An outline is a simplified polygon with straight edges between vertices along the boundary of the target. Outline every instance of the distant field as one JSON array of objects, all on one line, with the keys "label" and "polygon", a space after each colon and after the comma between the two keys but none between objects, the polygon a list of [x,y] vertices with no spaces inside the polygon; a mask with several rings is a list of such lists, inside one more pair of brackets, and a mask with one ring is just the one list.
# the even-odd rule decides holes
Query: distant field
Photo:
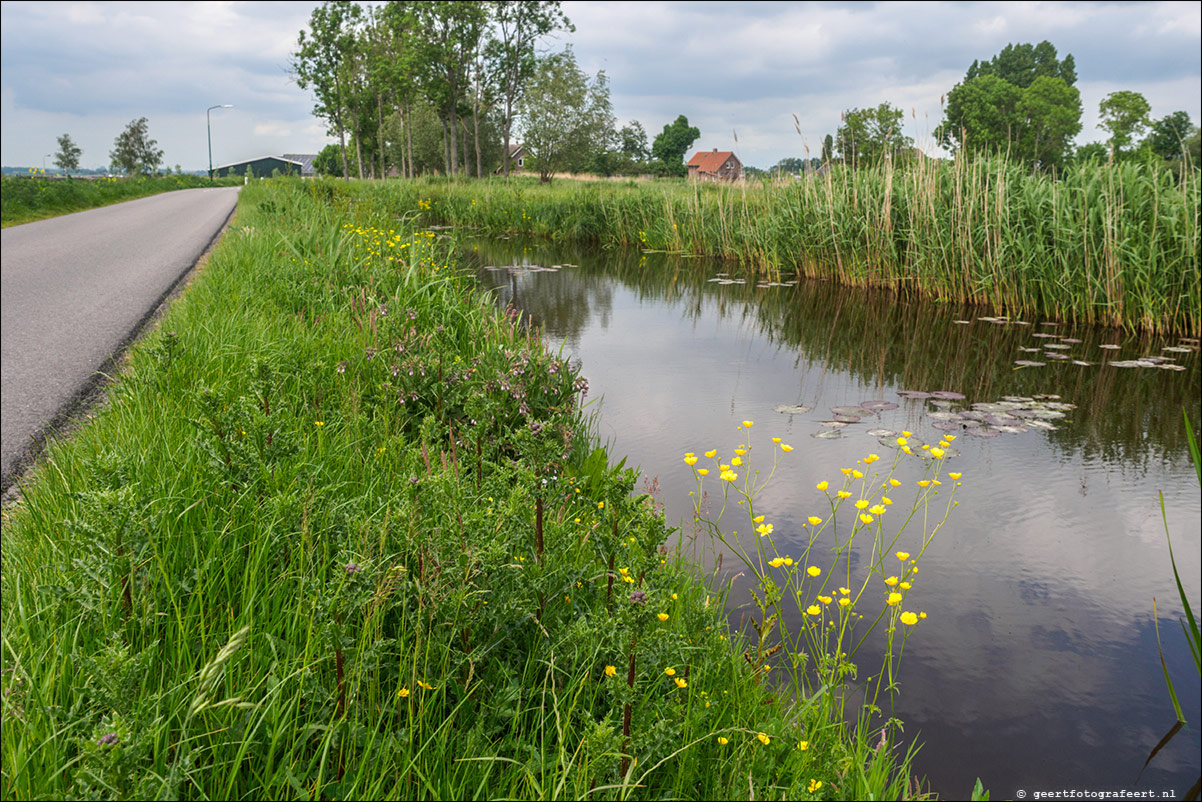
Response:
[{"label": "distant field", "polygon": [[206,177],[191,175],[171,175],[133,178],[49,178],[18,176],[4,176],[0,181],[0,225],[6,227],[85,210],[178,189],[195,188],[214,185],[229,186],[242,182],[241,178],[216,179],[212,184]]}]

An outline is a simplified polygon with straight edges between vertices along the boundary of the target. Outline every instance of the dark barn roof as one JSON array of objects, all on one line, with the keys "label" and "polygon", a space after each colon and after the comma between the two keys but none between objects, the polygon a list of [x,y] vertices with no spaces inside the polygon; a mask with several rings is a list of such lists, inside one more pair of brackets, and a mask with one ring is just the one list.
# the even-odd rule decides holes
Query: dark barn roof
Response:
[{"label": "dark barn roof", "polygon": [[276,169],[282,174],[301,174],[303,167],[302,162],[287,158],[269,155],[243,161],[220,166],[214,168],[214,173],[219,176],[230,175],[245,175],[249,167],[256,177],[270,177]]}]

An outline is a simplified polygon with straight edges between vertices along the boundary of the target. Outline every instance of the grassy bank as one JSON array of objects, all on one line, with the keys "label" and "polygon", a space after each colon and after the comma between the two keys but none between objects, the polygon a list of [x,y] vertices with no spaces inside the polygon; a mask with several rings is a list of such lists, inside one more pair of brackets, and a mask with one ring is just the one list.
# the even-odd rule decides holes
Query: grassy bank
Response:
[{"label": "grassy bank", "polygon": [[171,175],[132,178],[52,179],[19,176],[15,177],[6,176],[0,179],[0,225],[6,227],[122,202],[174,190],[241,183],[241,179],[218,179],[212,184],[204,177],[189,175]]},{"label": "grassy bank", "polygon": [[421,208],[424,220],[477,226],[491,232],[517,232],[727,258],[762,274],[798,273],[858,286],[879,286],[944,300],[980,304],[993,311],[1017,316],[1042,315],[1068,321],[1197,336],[1202,326],[1198,171],[1188,171],[1181,183],[1170,170],[1135,164],[1077,166],[1052,179],[1002,161],[921,161],[896,170],[889,166],[851,171],[837,166],[827,178],[738,186],[668,182],[634,183],[558,181],[547,187],[530,181],[452,183],[434,180],[388,183],[387,198],[394,207]]},{"label": "grassy bank", "polygon": [[[531,331],[493,308],[449,265],[440,239],[413,229],[385,202],[353,203],[337,185],[268,180],[241,193],[237,218],[204,270],[156,331],[135,347],[107,407],[71,441],[53,446],[3,524],[1,795],[6,798],[729,798],[746,794],[791,798],[897,798],[914,792],[906,761],[880,719],[849,728],[844,679],[855,672],[819,628],[790,635],[785,683],[770,682],[773,605],[810,603],[839,639],[849,633],[857,608],[791,558],[770,555],[769,525],[746,560],[770,589],[774,575],[791,598],[765,593],[759,641],[730,640],[720,596],[664,547],[670,532],[636,479],[591,442],[580,407],[588,384]],[[898,605],[892,576],[878,606],[900,646],[918,618]],[[867,479],[850,467],[816,537]],[[866,608],[890,565],[883,556],[860,578]],[[727,466],[720,493],[754,492]],[[764,441],[775,460],[788,452]]]}]

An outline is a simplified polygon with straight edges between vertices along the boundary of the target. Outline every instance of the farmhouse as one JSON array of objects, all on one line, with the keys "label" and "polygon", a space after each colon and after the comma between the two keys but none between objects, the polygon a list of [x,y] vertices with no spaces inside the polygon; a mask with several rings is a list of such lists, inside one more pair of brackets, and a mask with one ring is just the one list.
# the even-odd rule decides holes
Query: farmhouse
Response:
[{"label": "farmhouse", "polygon": [[715,148],[710,152],[698,152],[687,162],[688,176],[691,180],[722,181],[736,181],[742,177],[742,166],[740,161],[731,151],[719,151]]}]

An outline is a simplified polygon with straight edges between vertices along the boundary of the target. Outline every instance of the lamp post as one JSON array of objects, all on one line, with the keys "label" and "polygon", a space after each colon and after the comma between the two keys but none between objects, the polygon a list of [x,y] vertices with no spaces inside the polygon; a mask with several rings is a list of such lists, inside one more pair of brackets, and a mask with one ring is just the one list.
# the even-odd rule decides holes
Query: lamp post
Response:
[{"label": "lamp post", "polygon": [[228,104],[220,104],[209,107],[206,111],[206,123],[208,135],[209,174],[210,183],[212,182],[213,174],[211,146],[211,120],[210,113],[212,109],[221,108],[233,108],[233,106]]},{"label": "lamp post", "polygon": [[47,154],[43,156],[43,173],[47,172],[46,171],[46,159],[51,157],[52,154]]}]

